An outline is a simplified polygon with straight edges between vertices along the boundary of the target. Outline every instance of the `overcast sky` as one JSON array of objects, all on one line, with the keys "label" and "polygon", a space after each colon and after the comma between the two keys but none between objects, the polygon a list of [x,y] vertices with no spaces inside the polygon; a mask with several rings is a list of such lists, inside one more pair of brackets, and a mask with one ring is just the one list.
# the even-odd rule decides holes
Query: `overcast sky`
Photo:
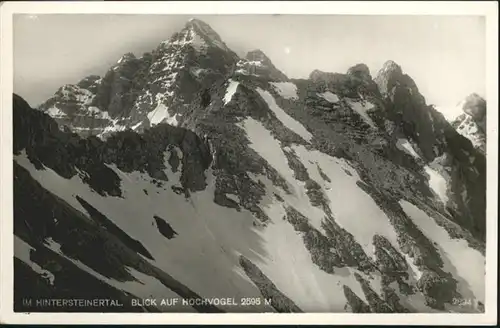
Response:
[{"label": "overcast sky", "polygon": [[[196,16],[209,24],[216,30],[227,45],[240,55],[257,48],[263,50],[278,68],[290,77],[297,78],[307,77],[313,69],[344,73],[351,66],[358,63],[366,63],[374,77],[385,61],[394,60],[414,79],[428,103],[447,108],[451,108],[473,91],[485,97],[485,21],[483,17],[469,16],[403,16],[291,15],[211,15],[207,16]],[[26,99],[34,107],[48,98],[62,85],[77,82],[84,77],[91,74],[103,75],[125,52],[132,52],[138,56],[155,48],[158,44],[180,29],[191,16],[169,15],[144,15],[48,14],[44,15],[14,15],[14,91]]]}]

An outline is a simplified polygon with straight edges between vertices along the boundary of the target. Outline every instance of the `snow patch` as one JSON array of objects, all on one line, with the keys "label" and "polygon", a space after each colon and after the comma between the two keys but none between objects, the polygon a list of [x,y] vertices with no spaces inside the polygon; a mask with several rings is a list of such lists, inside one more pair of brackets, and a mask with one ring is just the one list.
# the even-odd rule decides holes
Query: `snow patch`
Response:
[{"label": "snow patch", "polygon": [[439,198],[443,203],[443,204],[447,204],[448,200],[447,192],[448,188],[446,179],[437,170],[433,169],[427,165],[427,166],[424,167],[425,171],[429,176],[429,186],[432,190]]},{"label": "snow patch", "polygon": [[147,114],[147,116],[149,120],[151,125],[156,125],[164,121],[171,125],[176,126],[178,125],[177,116],[177,114],[171,116],[168,111],[168,107],[161,103],[157,105],[157,106],[154,110]]},{"label": "snow patch", "polygon": [[245,63],[249,65],[255,66],[262,67],[263,65],[262,61],[246,61]]},{"label": "snow patch", "polygon": [[112,119],[107,111],[103,111],[97,107],[93,106],[91,106],[87,108],[87,111],[92,114],[94,118],[108,119],[110,120]]},{"label": "snow patch", "polygon": [[200,36],[192,29],[189,30],[189,35],[191,39],[190,43],[196,50],[200,51],[207,48],[207,44],[206,43],[201,36]]},{"label": "snow patch", "polygon": [[[29,171],[33,178],[39,182],[49,191],[53,193],[84,214],[89,215],[74,196],[78,195],[87,201],[131,237],[141,242],[156,260],[147,260],[152,264],[165,271],[203,297],[234,297],[238,299],[242,297],[261,297],[260,292],[255,285],[247,280],[242,281],[238,256],[242,254],[254,262],[256,258],[267,256],[263,246],[254,231],[253,223],[255,219],[249,211],[238,211],[214,204],[215,180],[210,170],[207,173],[207,188],[203,191],[191,193],[191,197],[186,199],[184,195],[178,195],[170,188],[179,181],[180,172],[172,172],[169,163],[165,164],[165,171],[170,179],[161,186],[155,185],[149,175],[137,172],[125,173],[112,165],[108,166],[120,176],[123,198],[113,197],[104,197],[94,192],[77,175],[69,179],[62,178],[49,168],[37,170],[24,154],[15,156],[15,160]],[[167,220],[180,237],[167,240],[154,224],[154,214]],[[238,308],[233,306],[220,307],[224,310],[230,311],[241,310],[262,312],[262,306]]]},{"label": "snow patch", "polygon": [[54,274],[49,271],[44,269],[39,265],[31,260],[30,255],[31,250],[35,248],[24,241],[17,236],[14,235],[14,256],[26,264],[30,266],[33,271],[39,274],[44,278],[47,279],[49,284],[52,285],[54,284],[55,278]]},{"label": "snow patch", "polygon": [[272,203],[262,209],[272,218],[272,223],[259,233],[265,244],[267,256],[256,262],[257,266],[273,281],[275,285],[289,297],[305,312],[345,312],[344,307],[347,301],[343,291],[343,285],[349,286],[358,297],[367,302],[360,285],[356,280],[353,274],[355,271],[348,268],[338,268],[334,274],[329,274],[321,270],[312,262],[311,255],[305,246],[301,235],[295,231],[292,225],[282,218],[285,212],[281,205],[276,203]]},{"label": "snow patch", "polygon": [[276,117],[288,128],[300,136],[305,140],[309,142],[312,140],[313,136],[303,125],[290,116],[282,109],[278,106],[273,96],[267,91],[257,88],[257,91],[260,95],[266,102],[271,110],[275,113]]},{"label": "snow patch", "polygon": [[400,204],[405,212],[429,239],[437,244],[437,248],[444,262],[444,270],[452,274],[456,279],[458,276],[459,287],[459,291],[464,299],[470,298],[479,300],[484,304],[485,296],[485,258],[480,252],[468,246],[468,241],[461,239],[452,239],[446,230],[438,224],[422,210],[410,203],[405,201],[400,201]]},{"label": "snow patch", "polygon": [[297,88],[295,84],[290,82],[270,82],[270,83],[278,93],[279,95],[285,99],[293,100],[297,100],[298,98],[297,92]]},{"label": "snow patch", "polygon": [[374,108],[373,104],[369,102],[362,102],[351,100],[347,100],[347,102],[352,109],[356,112],[372,127],[376,127],[375,123],[372,120],[367,113],[367,110]]},{"label": "snow patch", "polygon": [[122,131],[125,131],[127,128],[127,126],[118,124],[115,123],[117,122],[113,122],[113,125],[107,126],[100,135],[111,133]]},{"label": "snow patch", "polygon": [[474,147],[479,147],[483,145],[484,141],[479,131],[478,124],[473,121],[472,117],[466,114],[466,117],[460,124],[457,128],[457,132],[471,141]]},{"label": "snow patch", "polygon": [[[258,121],[248,116],[239,126],[244,129],[250,142],[249,146],[253,149],[273,167],[279,172],[282,177],[286,180],[288,187],[292,194],[290,195],[286,193],[280,188],[277,192],[287,203],[291,204],[300,212],[309,218],[311,225],[321,232],[325,231],[320,224],[326,214],[320,209],[311,205],[304,186],[304,182],[296,180],[293,172],[289,165],[280,143],[280,141],[276,140],[268,130]],[[270,182],[269,188],[275,186]]]},{"label": "snow patch", "polygon": [[224,98],[224,105],[227,105],[231,100],[236,91],[239,84],[239,82],[233,80],[229,80],[229,82]]},{"label": "snow patch", "polygon": [[201,68],[197,67],[193,67],[191,68],[190,69],[191,73],[196,77],[200,77],[200,74],[208,70]]},{"label": "snow patch", "polygon": [[54,118],[60,118],[67,117],[67,114],[63,112],[63,111],[58,108],[54,106],[50,108],[46,111],[48,115]]},{"label": "snow patch", "polygon": [[417,281],[422,277],[423,273],[414,263],[413,259],[407,254],[404,254],[404,256],[411,272],[410,272],[414,277],[415,281]]},{"label": "snow patch", "polygon": [[404,139],[398,139],[396,143],[396,147],[401,150],[409,154],[415,158],[418,159],[422,158],[417,154],[412,146],[408,140],[403,138]]},{"label": "snow patch", "polygon": [[[356,183],[360,178],[356,171],[343,160],[335,158],[315,150],[311,151],[303,146],[292,145],[292,148],[306,168],[310,177],[321,185],[323,192],[328,198],[330,207],[337,223],[352,234],[357,242],[361,245],[368,256],[373,256],[372,240],[375,233],[384,236],[397,248],[397,235],[388,218],[371,197],[358,187]],[[296,180],[293,172],[289,166],[280,144],[261,123],[252,118],[247,118],[242,125],[250,142],[249,146],[253,149],[278,171],[287,182],[292,195],[282,192],[278,192],[285,201],[309,219],[309,223],[320,232],[324,232],[321,223],[325,216],[324,211],[311,205],[303,182]],[[317,166],[330,178],[332,182],[327,182],[322,179]]]},{"label": "snow patch", "polygon": [[[330,208],[337,223],[343,228],[352,234],[368,256],[374,257],[374,251],[372,246],[373,236],[376,234],[382,235],[388,239],[394,247],[398,249],[397,235],[387,216],[379,207],[371,197],[359,187],[356,183],[361,180],[357,173],[345,160],[332,157],[316,150],[311,151],[302,146],[293,146],[295,152],[306,167],[311,178],[320,184],[329,201]],[[322,179],[317,166],[329,177],[332,182],[328,182]],[[351,176],[344,171],[350,171]],[[358,205],[363,203],[363,207]]]},{"label": "snow patch", "polygon": [[318,96],[319,96],[324,99],[331,103],[336,103],[340,100],[338,96],[335,94],[329,91],[325,91],[327,92],[319,93],[318,92]]},{"label": "snow patch", "polygon": [[237,195],[229,194],[225,193],[227,194],[225,194],[227,198],[232,200],[236,202],[237,203],[239,203],[239,197]]},{"label": "snow patch", "polygon": [[136,130],[142,123],[143,122],[138,122],[138,123],[132,126],[131,128],[132,130]]}]

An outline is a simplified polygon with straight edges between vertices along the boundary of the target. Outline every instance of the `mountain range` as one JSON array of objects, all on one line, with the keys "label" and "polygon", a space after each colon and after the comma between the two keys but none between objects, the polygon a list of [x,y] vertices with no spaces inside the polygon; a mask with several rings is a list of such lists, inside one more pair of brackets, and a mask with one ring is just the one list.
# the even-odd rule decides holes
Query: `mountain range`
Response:
[{"label": "mountain range", "polygon": [[[314,70],[307,79],[290,79],[259,49],[240,59],[208,24],[194,18],[180,31],[139,58],[128,52],[102,76],[87,76],[74,85],[64,85],[36,110],[18,95],[14,95],[14,304],[16,311],[103,311],[103,305],[65,306],[27,304],[21,300],[33,298],[84,299],[106,298],[117,299],[122,306],[105,305],[105,312],[386,312],[484,312],[486,211],[485,100],[474,94],[463,103],[464,114],[452,123],[426,101],[411,77],[395,62],[388,60],[374,78],[365,64],[357,63],[342,74]],[[133,305],[133,299],[168,298],[195,300],[187,305]],[[221,302],[222,298],[235,298],[235,304]]]}]

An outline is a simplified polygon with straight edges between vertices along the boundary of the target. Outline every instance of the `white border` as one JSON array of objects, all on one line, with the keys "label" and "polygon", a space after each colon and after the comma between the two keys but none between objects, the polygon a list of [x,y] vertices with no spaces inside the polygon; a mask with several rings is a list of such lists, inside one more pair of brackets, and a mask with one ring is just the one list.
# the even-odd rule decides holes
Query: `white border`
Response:
[{"label": "white border", "polygon": [[[126,324],[130,323],[159,324],[356,324],[454,325],[496,324],[497,308],[497,251],[498,125],[498,3],[474,1],[464,2],[376,2],[318,2],[312,1],[290,2],[285,1],[199,2],[69,2],[3,2],[0,7],[1,34],[0,39],[0,105],[1,131],[0,138],[1,160],[0,191],[1,198],[0,241],[0,279],[2,283],[0,303],[0,323],[64,324],[73,323],[89,323]],[[336,313],[320,314],[316,313],[294,314],[236,314],[232,313],[218,314],[106,314],[34,313],[30,314],[14,313],[12,308],[13,292],[13,274],[12,169],[12,126],[13,52],[12,13],[40,14],[47,13],[70,13],[159,14],[339,14],[364,15],[479,15],[486,16],[487,42],[486,66],[487,76],[487,101],[489,110],[487,128],[488,137],[487,152],[488,193],[487,202],[486,299],[485,314],[344,314]]]}]

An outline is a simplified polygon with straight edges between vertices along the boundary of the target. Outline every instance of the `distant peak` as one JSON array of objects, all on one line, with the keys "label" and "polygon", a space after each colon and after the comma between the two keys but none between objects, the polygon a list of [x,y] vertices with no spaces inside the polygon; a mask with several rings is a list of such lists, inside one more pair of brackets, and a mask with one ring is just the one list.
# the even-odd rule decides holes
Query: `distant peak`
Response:
[{"label": "distant peak", "polygon": [[270,62],[270,60],[261,49],[256,49],[247,53],[245,58],[250,61],[255,61]]},{"label": "distant peak", "polygon": [[381,72],[392,73],[397,73],[402,74],[402,71],[401,66],[392,60],[387,60],[382,67]]},{"label": "distant peak", "polygon": [[126,61],[134,59],[136,59],[136,57],[133,53],[129,52],[125,54],[117,61],[117,64],[119,64]]},{"label": "distant peak", "polygon": [[363,63],[361,63],[353,66],[348,69],[347,74],[357,76],[363,78],[367,78],[371,80],[371,76],[370,71],[367,65]]},{"label": "distant peak", "polygon": [[485,99],[478,94],[476,93],[471,93],[470,95],[466,97],[466,100],[470,100],[474,99],[485,101]]},{"label": "distant peak", "polygon": [[320,81],[329,81],[334,79],[335,73],[326,72],[316,69],[309,74],[309,79],[315,82]]},{"label": "distant peak", "polygon": [[239,62],[242,64],[239,64],[241,67],[248,66],[247,68],[254,72],[253,74],[262,76],[266,76],[276,81],[284,81],[288,80],[285,74],[275,67],[271,60],[265,55],[263,51],[259,49],[255,49],[247,53],[244,59]]},{"label": "distant peak", "polygon": [[469,115],[476,121],[480,121],[484,119],[486,115],[486,103],[485,99],[476,93],[473,93],[468,96],[465,99],[462,103],[462,110]]},{"label": "distant peak", "polygon": [[186,22],[185,27],[202,27],[211,29],[210,25],[209,25],[203,21],[199,19],[193,18],[191,18]]},{"label": "distant peak", "polygon": [[392,60],[387,60],[378,72],[376,78],[375,76],[375,81],[378,86],[381,93],[384,94],[388,92],[393,86],[395,82],[403,78],[403,72],[401,68],[397,63]]},{"label": "distant peak", "polygon": [[189,35],[191,39],[194,35],[196,35],[209,45],[218,47],[226,51],[229,51],[229,49],[222,40],[218,33],[208,24],[201,20],[196,18],[190,18],[186,23],[184,28],[180,33],[182,36]]},{"label": "distant peak", "polygon": [[203,36],[207,36],[220,40],[220,38],[216,31],[212,29],[210,25],[199,19],[193,18],[192,18],[188,20],[188,21],[185,25],[185,29],[192,29],[198,34]]}]

